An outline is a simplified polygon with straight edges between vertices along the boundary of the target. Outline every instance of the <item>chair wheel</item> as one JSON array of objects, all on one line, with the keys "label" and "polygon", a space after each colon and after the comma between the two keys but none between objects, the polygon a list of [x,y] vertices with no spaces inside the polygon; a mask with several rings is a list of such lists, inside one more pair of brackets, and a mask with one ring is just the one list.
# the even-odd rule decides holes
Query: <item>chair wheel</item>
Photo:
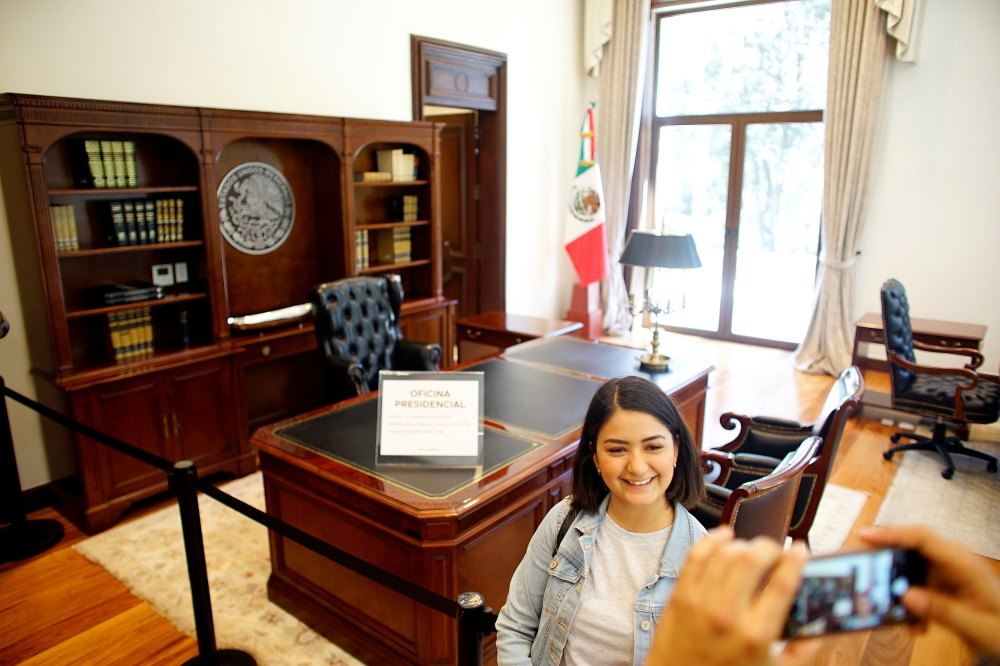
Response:
[{"label": "chair wheel", "polygon": [[998,465],[996,461],[993,461],[988,463],[987,467],[987,471],[991,473],[996,473],[998,470]]},{"label": "chair wheel", "polygon": [[886,450],[888,451],[883,452],[883,458],[888,461],[891,461],[893,458],[893,453],[894,452]]},{"label": "chair wheel", "polygon": [[949,480],[953,477],[954,473],[954,469],[948,469],[942,470],[941,475],[944,479]]},{"label": "chair wheel", "polygon": [[891,436],[890,439],[893,444],[896,444],[900,442],[901,436],[900,434],[896,433]]}]

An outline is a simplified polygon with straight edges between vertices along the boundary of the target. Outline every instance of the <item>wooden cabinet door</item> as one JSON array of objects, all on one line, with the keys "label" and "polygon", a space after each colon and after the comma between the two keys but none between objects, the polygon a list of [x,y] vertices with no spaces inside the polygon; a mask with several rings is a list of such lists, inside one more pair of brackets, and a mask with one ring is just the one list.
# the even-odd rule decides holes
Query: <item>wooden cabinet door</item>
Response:
[{"label": "wooden cabinet door", "polygon": [[[167,400],[157,373],[97,386],[88,391],[94,428],[164,458],[171,458],[167,429]],[[165,480],[164,473],[152,467],[102,445],[97,445],[95,452],[102,464],[98,465],[103,495],[105,499],[126,495]]]},{"label": "wooden cabinet door", "polygon": [[453,325],[455,306],[454,302],[447,302],[429,308],[409,312],[400,316],[398,324],[402,337],[414,341],[439,344],[442,348],[442,359],[440,365],[442,369],[450,367],[453,361]]},{"label": "wooden cabinet door", "polygon": [[233,392],[230,361],[227,359],[188,366],[166,375],[171,405],[169,420],[170,430],[174,443],[174,455],[177,460],[189,460],[202,464],[234,453],[238,449],[233,409]]}]

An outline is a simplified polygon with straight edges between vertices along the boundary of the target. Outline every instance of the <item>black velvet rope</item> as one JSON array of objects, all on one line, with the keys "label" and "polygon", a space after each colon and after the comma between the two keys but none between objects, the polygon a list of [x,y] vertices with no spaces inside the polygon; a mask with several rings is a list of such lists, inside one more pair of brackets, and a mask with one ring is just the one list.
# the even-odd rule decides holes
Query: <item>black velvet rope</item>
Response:
[{"label": "black velvet rope", "polygon": [[120,452],[166,472],[170,472],[174,466],[172,462],[85,425],[22,395],[8,387],[4,386],[4,392],[7,396],[57,423]]},{"label": "black velvet rope", "polygon": [[[457,617],[459,606],[457,602],[389,572],[335,547],[216,488],[199,478],[195,484],[198,490],[247,517],[336,563],[419,603],[451,617]],[[174,469],[174,464],[167,460],[76,421],[59,413],[4,386],[4,392],[7,396],[57,423],[120,452],[169,473]]]}]

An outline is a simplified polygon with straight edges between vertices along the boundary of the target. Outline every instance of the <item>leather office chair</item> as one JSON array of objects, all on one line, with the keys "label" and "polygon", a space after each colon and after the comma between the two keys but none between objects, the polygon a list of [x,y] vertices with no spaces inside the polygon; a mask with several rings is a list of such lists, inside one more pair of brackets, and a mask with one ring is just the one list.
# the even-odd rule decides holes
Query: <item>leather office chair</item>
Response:
[{"label": "leather office chair", "polygon": [[846,423],[859,407],[865,388],[859,367],[852,366],[843,371],[830,390],[815,422],[805,425],[792,421],[770,417],[750,417],[727,412],[720,417],[721,425],[729,431],[740,425],[739,435],[733,440],[717,450],[733,454],[733,464],[726,472],[710,477],[711,482],[732,490],[747,482],[772,473],[784,456],[793,451],[809,436],[822,438],[822,444],[816,457],[806,467],[798,491],[789,532],[792,537],[806,541],[831,472]]},{"label": "leather office chair", "polygon": [[[772,473],[745,483],[733,490],[711,483],[706,483],[706,499],[692,510],[692,514],[708,529],[723,524],[729,524],[737,538],[751,539],[757,536],[768,536],[782,543],[788,535],[796,497],[803,473],[821,446],[822,440],[818,437],[809,437],[784,459]],[[713,450],[701,452],[702,463],[713,462],[720,466],[723,474],[727,474],[735,464],[734,454]]]},{"label": "leather office chair", "polygon": [[378,388],[378,374],[380,370],[437,370],[443,354],[440,345],[403,340],[397,324],[404,292],[398,275],[388,275],[384,277],[353,277],[314,286],[310,292],[318,344],[324,358],[329,397],[334,401],[365,394]]},{"label": "leather office chair", "polygon": [[[947,465],[941,474],[946,480],[952,478],[955,468],[951,455],[960,454],[986,461],[988,472],[997,472],[997,459],[964,446],[959,436],[947,436],[948,423],[957,424],[958,433],[967,436],[967,423],[992,423],[1000,419],[1000,385],[981,379],[975,371],[983,362],[983,356],[976,350],[928,345],[913,339],[909,316],[908,300],[903,285],[891,278],[881,288],[883,325],[890,371],[892,408],[935,419],[932,438],[898,430],[891,438],[894,444],[905,438],[914,442],[891,447],[883,453],[885,460],[891,460],[895,452],[909,450],[936,451]],[[917,365],[914,349],[970,357],[970,362],[962,369],[941,368]]]}]

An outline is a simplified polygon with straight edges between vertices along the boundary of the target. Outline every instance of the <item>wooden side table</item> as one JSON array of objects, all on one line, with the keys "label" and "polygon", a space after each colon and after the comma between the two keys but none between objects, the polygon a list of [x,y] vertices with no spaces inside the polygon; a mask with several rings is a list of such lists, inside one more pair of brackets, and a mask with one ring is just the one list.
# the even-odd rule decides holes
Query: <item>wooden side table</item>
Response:
[{"label": "wooden side table", "polygon": [[459,358],[459,362],[465,362],[497,353],[509,347],[532,339],[553,337],[571,333],[582,328],[583,324],[579,322],[547,319],[496,311],[491,311],[474,315],[458,320],[455,324]]},{"label": "wooden side table", "polygon": [[[911,318],[911,327],[914,339],[925,344],[946,347],[980,350],[987,329],[984,325],[960,323],[916,318]],[[859,354],[859,344],[864,343],[884,344],[883,323],[880,313],[867,313],[855,323],[855,332],[852,363],[860,368],[888,372],[888,364],[884,360],[868,358]]]}]

